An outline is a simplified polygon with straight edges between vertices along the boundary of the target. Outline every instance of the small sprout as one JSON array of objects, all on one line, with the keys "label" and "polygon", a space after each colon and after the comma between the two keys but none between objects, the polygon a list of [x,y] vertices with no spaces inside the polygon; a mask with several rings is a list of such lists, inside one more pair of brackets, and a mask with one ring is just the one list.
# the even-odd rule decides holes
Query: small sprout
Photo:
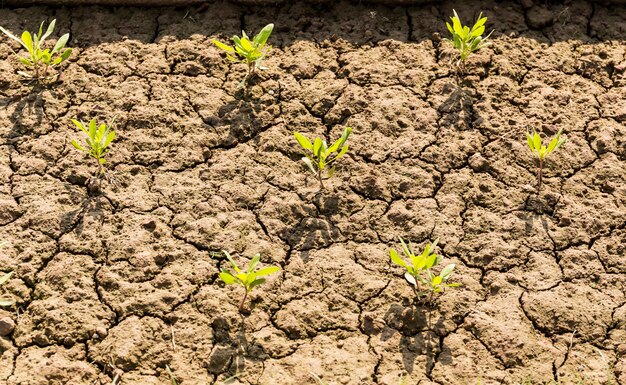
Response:
[{"label": "small sprout", "polygon": [[178,385],[178,383],[172,371],[169,366],[170,365],[166,365],[166,370],[170,378],[171,384],[172,385]]},{"label": "small sprout", "polygon": [[[310,151],[312,155],[305,153],[302,159],[314,175],[318,178],[321,188],[324,189],[323,179],[332,177],[335,171],[334,162],[347,153],[349,146],[345,144],[352,130],[350,127],[346,127],[341,137],[328,148],[326,141],[316,137],[312,143],[305,137],[299,133],[294,133],[296,139],[302,148],[306,151]],[[334,153],[338,153],[334,157],[330,156]],[[324,172],[328,167],[328,172]]]},{"label": "small sprout", "polygon": [[256,69],[263,70],[268,68],[260,66],[262,61],[272,48],[269,46],[265,49],[267,41],[273,30],[274,24],[268,24],[251,40],[243,30],[241,37],[235,35],[232,38],[234,46],[227,45],[215,39],[210,41],[226,53],[228,58],[231,62],[240,63],[245,63],[248,67],[248,73],[239,85],[241,87],[246,84],[249,78],[254,74]]},{"label": "small sprout", "polygon": [[562,136],[562,128],[550,142],[548,146],[542,145],[542,140],[539,134],[534,131],[532,134],[526,132],[527,142],[528,146],[532,152],[536,155],[539,161],[538,174],[538,191],[540,190],[542,183],[542,172],[544,159],[551,153],[565,143],[567,139],[565,135]]},{"label": "small sprout", "polygon": [[[419,297],[424,294],[428,293],[432,294],[441,292],[446,287],[455,287],[460,285],[456,283],[447,283],[455,267],[455,264],[450,264],[443,268],[438,275],[434,274],[431,269],[441,263],[443,257],[433,252],[438,243],[438,239],[426,246],[421,254],[417,255],[413,253],[411,245],[406,243],[400,238],[403,252],[405,256],[409,258],[410,264],[408,263],[399,256],[395,249],[390,249],[390,255],[391,261],[395,264],[406,268],[405,278],[413,287]],[[421,285],[425,288],[421,291],[419,290]]]},{"label": "small sprout", "polygon": [[71,143],[75,148],[86,153],[95,159],[98,165],[96,176],[98,178],[102,177],[105,173],[104,165],[107,161],[103,158],[109,151],[109,147],[116,135],[112,128],[116,118],[114,117],[112,121],[108,124],[103,123],[98,126],[95,119],[92,119],[87,126],[80,121],[73,119],[72,121],[86,136],[85,140],[86,146],[80,145],[77,140],[72,140]]},{"label": "small sprout", "polygon": [[454,16],[451,16],[452,24],[446,22],[447,27],[453,38],[447,40],[453,43],[454,47],[458,52],[458,59],[456,63],[457,66],[464,70],[466,61],[470,55],[472,53],[491,44],[489,38],[494,31],[490,32],[486,37],[482,36],[485,31],[485,25],[487,18],[480,13],[478,19],[472,28],[462,25],[459,17],[456,11],[453,10]]},{"label": "small sprout", "polygon": [[0,31],[24,47],[29,53],[29,57],[18,57],[21,63],[28,67],[33,67],[35,74],[31,74],[21,71],[17,72],[28,78],[33,78],[38,80],[47,78],[48,70],[55,67],[70,57],[72,48],[64,48],[69,39],[69,33],[65,34],[58,39],[52,50],[48,49],[43,49],[43,42],[53,33],[56,23],[56,19],[49,24],[45,33],[43,33],[43,28],[44,22],[41,23],[38,33],[32,33],[25,31],[22,33],[21,38],[16,37],[5,29],[0,26]]},{"label": "small sprout", "polygon": [[254,270],[260,259],[260,254],[256,254],[252,259],[247,270],[240,269],[234,261],[229,253],[224,250],[223,252],[232,266],[235,272],[235,275],[226,269],[222,269],[219,275],[220,279],[227,285],[236,284],[243,286],[245,289],[245,293],[239,307],[240,312],[242,312],[248,295],[255,287],[264,283],[266,279],[261,277],[270,275],[280,270],[280,267],[274,266],[265,267],[255,271]]},{"label": "small sprout", "polygon": [[[10,306],[14,304],[14,301],[10,300],[11,299],[0,298],[0,307],[5,307]],[[0,286],[1,286],[9,280],[13,274],[13,272],[10,272],[5,274],[0,277]]]}]

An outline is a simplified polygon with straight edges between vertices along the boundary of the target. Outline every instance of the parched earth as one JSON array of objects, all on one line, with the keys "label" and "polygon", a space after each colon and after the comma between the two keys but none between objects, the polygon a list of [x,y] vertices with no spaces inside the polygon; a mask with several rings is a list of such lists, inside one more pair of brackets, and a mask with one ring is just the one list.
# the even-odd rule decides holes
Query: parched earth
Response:
[{"label": "parched earth", "polygon": [[[16,271],[3,290],[17,305],[0,312],[0,384],[171,384],[166,365],[180,384],[219,384],[236,374],[235,384],[314,384],[313,373],[330,384],[396,384],[403,374],[410,384],[541,384],[556,380],[561,384],[626,384],[626,6],[601,6],[579,1],[525,8],[519,3],[446,1],[432,6],[402,8],[339,3],[330,7],[297,3],[279,8],[246,8],[220,2],[207,7],[134,9],[97,7],[0,9],[0,25],[14,32],[36,28],[43,19],[57,18],[57,32],[71,31],[70,45],[76,49],[57,82],[40,87],[20,80],[20,64],[10,51],[19,47],[3,37],[0,43],[0,239],[6,241],[0,253],[0,271]],[[458,264],[453,280],[463,285],[441,295],[430,305],[417,302],[400,269],[389,262],[389,247],[398,247],[398,235],[420,246],[438,236],[444,261]],[[254,80],[247,94],[236,88],[246,68],[229,64],[208,39],[226,38],[242,29],[255,32],[271,21],[276,24],[266,71]],[[103,195],[90,193],[86,184],[96,165],[69,144],[79,135],[70,118],[108,120],[117,115],[117,132],[108,167],[114,183],[105,184]],[[292,131],[336,139],[347,124],[353,128],[348,155],[339,161],[336,174],[322,193],[302,162]],[[466,21],[485,11],[495,43],[470,59],[467,75],[457,80],[450,68],[452,55],[444,23],[454,7]],[[219,250],[228,249],[242,265],[259,252],[263,263],[281,265],[282,271],[253,293],[247,315],[237,311],[242,288],[222,285],[216,274],[226,264]],[[548,159],[542,193],[536,195],[536,164],[525,142],[524,132],[534,128],[548,138],[562,128],[569,141]]]}]

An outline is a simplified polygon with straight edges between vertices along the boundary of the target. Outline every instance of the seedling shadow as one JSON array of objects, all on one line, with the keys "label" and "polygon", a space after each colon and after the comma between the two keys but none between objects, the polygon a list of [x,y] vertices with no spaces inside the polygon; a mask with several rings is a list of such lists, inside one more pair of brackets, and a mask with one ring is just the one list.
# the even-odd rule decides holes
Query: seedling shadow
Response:
[{"label": "seedling shadow", "polygon": [[438,107],[438,110],[443,113],[449,113],[458,112],[471,109],[473,102],[472,95],[462,84],[457,82],[458,83],[449,83],[444,86],[442,92],[445,94],[449,94],[447,99]]},{"label": "seedling shadow", "polygon": [[[339,229],[334,225],[327,214],[333,213],[332,207],[337,207],[338,201],[338,197],[329,197],[321,198],[326,200],[327,204],[313,201],[318,211],[318,215],[309,215],[303,216],[298,223],[293,226],[282,231],[279,235],[284,241],[292,247],[298,246],[302,251],[301,256],[304,262],[308,262],[308,250],[329,245],[341,236]],[[296,212],[294,207],[294,214],[301,217],[302,213]]]},{"label": "seedling shadow", "polygon": [[399,344],[399,349],[402,355],[404,369],[409,373],[413,373],[415,360],[421,356],[425,356],[426,360],[424,370],[428,373],[432,370],[438,359],[440,363],[447,365],[451,363],[450,357],[440,357],[441,345],[441,339],[436,330],[443,330],[443,316],[439,315],[437,319],[433,319],[433,304],[426,304],[415,302],[408,305],[404,304],[392,304],[384,316],[386,325],[381,334],[381,341],[389,340],[396,332],[402,335]]},{"label": "seedling shadow", "polygon": [[264,353],[262,347],[256,343],[254,339],[249,340],[246,328],[246,316],[243,314],[239,314],[239,321],[234,331],[226,318],[219,317],[214,320],[212,324],[214,335],[214,348],[208,361],[207,368],[211,373],[217,375],[222,374],[228,371],[234,376],[245,371],[247,361],[262,361]]},{"label": "seedling shadow", "polygon": [[[237,95],[236,99],[220,107],[218,114],[219,122],[221,126],[228,126],[228,133],[219,132],[221,145],[217,147],[232,148],[238,144],[243,143],[256,138],[258,134],[262,132],[273,125],[274,119],[264,119],[262,113],[266,110],[267,104],[260,100],[252,97],[247,97],[244,95]],[[213,127],[215,122],[206,121],[204,122]],[[239,90],[238,94],[245,91]]]}]

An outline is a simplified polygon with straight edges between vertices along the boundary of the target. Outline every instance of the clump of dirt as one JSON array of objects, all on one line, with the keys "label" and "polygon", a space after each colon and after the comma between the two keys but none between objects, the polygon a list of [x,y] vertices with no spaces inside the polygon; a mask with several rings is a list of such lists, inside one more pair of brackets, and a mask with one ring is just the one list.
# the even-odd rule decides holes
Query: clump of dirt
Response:
[{"label": "clump of dirt", "polygon": [[[239,384],[314,384],[311,372],[331,384],[396,384],[403,374],[410,384],[518,384],[523,381],[597,384],[626,382],[626,270],[622,265],[626,249],[626,45],[623,34],[626,8],[574,1],[561,5],[445,1],[437,5],[400,7],[349,4],[315,5],[296,2],[280,7],[251,8],[220,3],[198,8],[103,8],[99,7],[0,9],[2,26],[16,33],[56,17],[58,31],[70,31],[74,54],[56,82],[43,86],[20,80],[13,42],[0,40],[0,239],[8,242],[0,252],[0,271],[16,271],[3,290],[16,301],[15,310],[0,310],[8,329],[0,341],[0,382],[8,384],[110,384],[117,377],[124,384],[169,384],[168,365],[180,385],[221,383],[235,374]],[[458,267],[453,279],[463,286],[443,294],[431,305],[415,302],[413,292],[388,256],[399,235],[420,245],[439,236],[442,256]],[[94,196],[87,187],[93,164],[69,144],[78,135],[70,118],[108,120],[116,114],[118,138],[113,144],[107,168],[116,181]],[[247,94],[236,88],[246,69],[228,63],[208,40],[259,29],[270,21],[276,24],[266,70],[253,80]],[[349,150],[322,194],[302,163],[292,131],[336,139],[346,125],[353,127]],[[449,66],[454,54],[442,37],[453,6],[466,21],[484,11],[495,43],[472,57],[467,75],[459,80]],[[220,250],[230,250],[241,263],[259,252],[264,263],[280,265],[283,270],[251,295],[250,313],[242,317],[237,310],[241,290],[221,284],[216,275],[225,262]],[[525,143],[524,131],[534,129],[549,137],[562,128],[569,141],[547,161],[542,192],[536,195],[536,164]]]}]

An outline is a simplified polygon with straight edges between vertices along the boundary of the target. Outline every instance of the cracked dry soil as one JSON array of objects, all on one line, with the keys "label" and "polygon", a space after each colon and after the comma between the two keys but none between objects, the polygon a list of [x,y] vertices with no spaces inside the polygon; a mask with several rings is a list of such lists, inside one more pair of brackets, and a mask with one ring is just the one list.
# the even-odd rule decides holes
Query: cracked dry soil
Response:
[{"label": "cracked dry soil", "polygon": [[[219,3],[206,8],[56,8],[0,9],[1,24],[13,32],[34,28],[44,19],[58,18],[57,32],[71,31],[72,59],[58,82],[47,87],[27,85],[16,75],[19,65],[6,38],[0,42],[0,239],[9,241],[0,254],[0,270],[16,272],[4,289],[18,304],[0,313],[16,322],[14,331],[0,340],[0,382],[4,384],[108,384],[119,374],[122,384],[169,384],[168,364],[180,384],[220,384],[235,373],[240,384],[313,384],[312,372],[333,384],[395,384],[403,373],[411,384],[516,384],[523,381],[597,384],[626,383],[626,84],[626,7],[594,5],[583,1],[525,9],[515,2],[443,2],[437,6],[395,7],[338,4],[320,7],[299,2],[279,8],[249,8]],[[458,265],[455,279],[463,285],[440,296],[432,308],[414,304],[411,290],[387,255],[399,235],[420,244],[439,236],[443,256]],[[69,139],[79,137],[69,118],[108,120],[117,113],[119,139],[113,144],[109,166],[119,184],[106,186],[103,196],[90,196],[85,185],[94,164],[72,148]],[[267,71],[254,81],[248,96],[235,89],[245,70],[228,64],[208,39],[225,38],[241,30],[257,31],[268,22],[276,23]],[[495,43],[474,56],[460,86],[449,69],[451,48],[440,40],[453,7],[467,20],[482,11],[488,16]],[[322,195],[303,164],[292,131],[337,138],[345,125],[354,127],[349,151]],[[216,276],[227,248],[243,263],[255,253],[284,270],[252,295],[251,313],[242,319],[237,310],[241,288],[223,287]],[[524,131],[535,128],[549,137],[562,127],[570,141],[548,160],[541,195],[535,195],[535,163],[525,144]]]}]

